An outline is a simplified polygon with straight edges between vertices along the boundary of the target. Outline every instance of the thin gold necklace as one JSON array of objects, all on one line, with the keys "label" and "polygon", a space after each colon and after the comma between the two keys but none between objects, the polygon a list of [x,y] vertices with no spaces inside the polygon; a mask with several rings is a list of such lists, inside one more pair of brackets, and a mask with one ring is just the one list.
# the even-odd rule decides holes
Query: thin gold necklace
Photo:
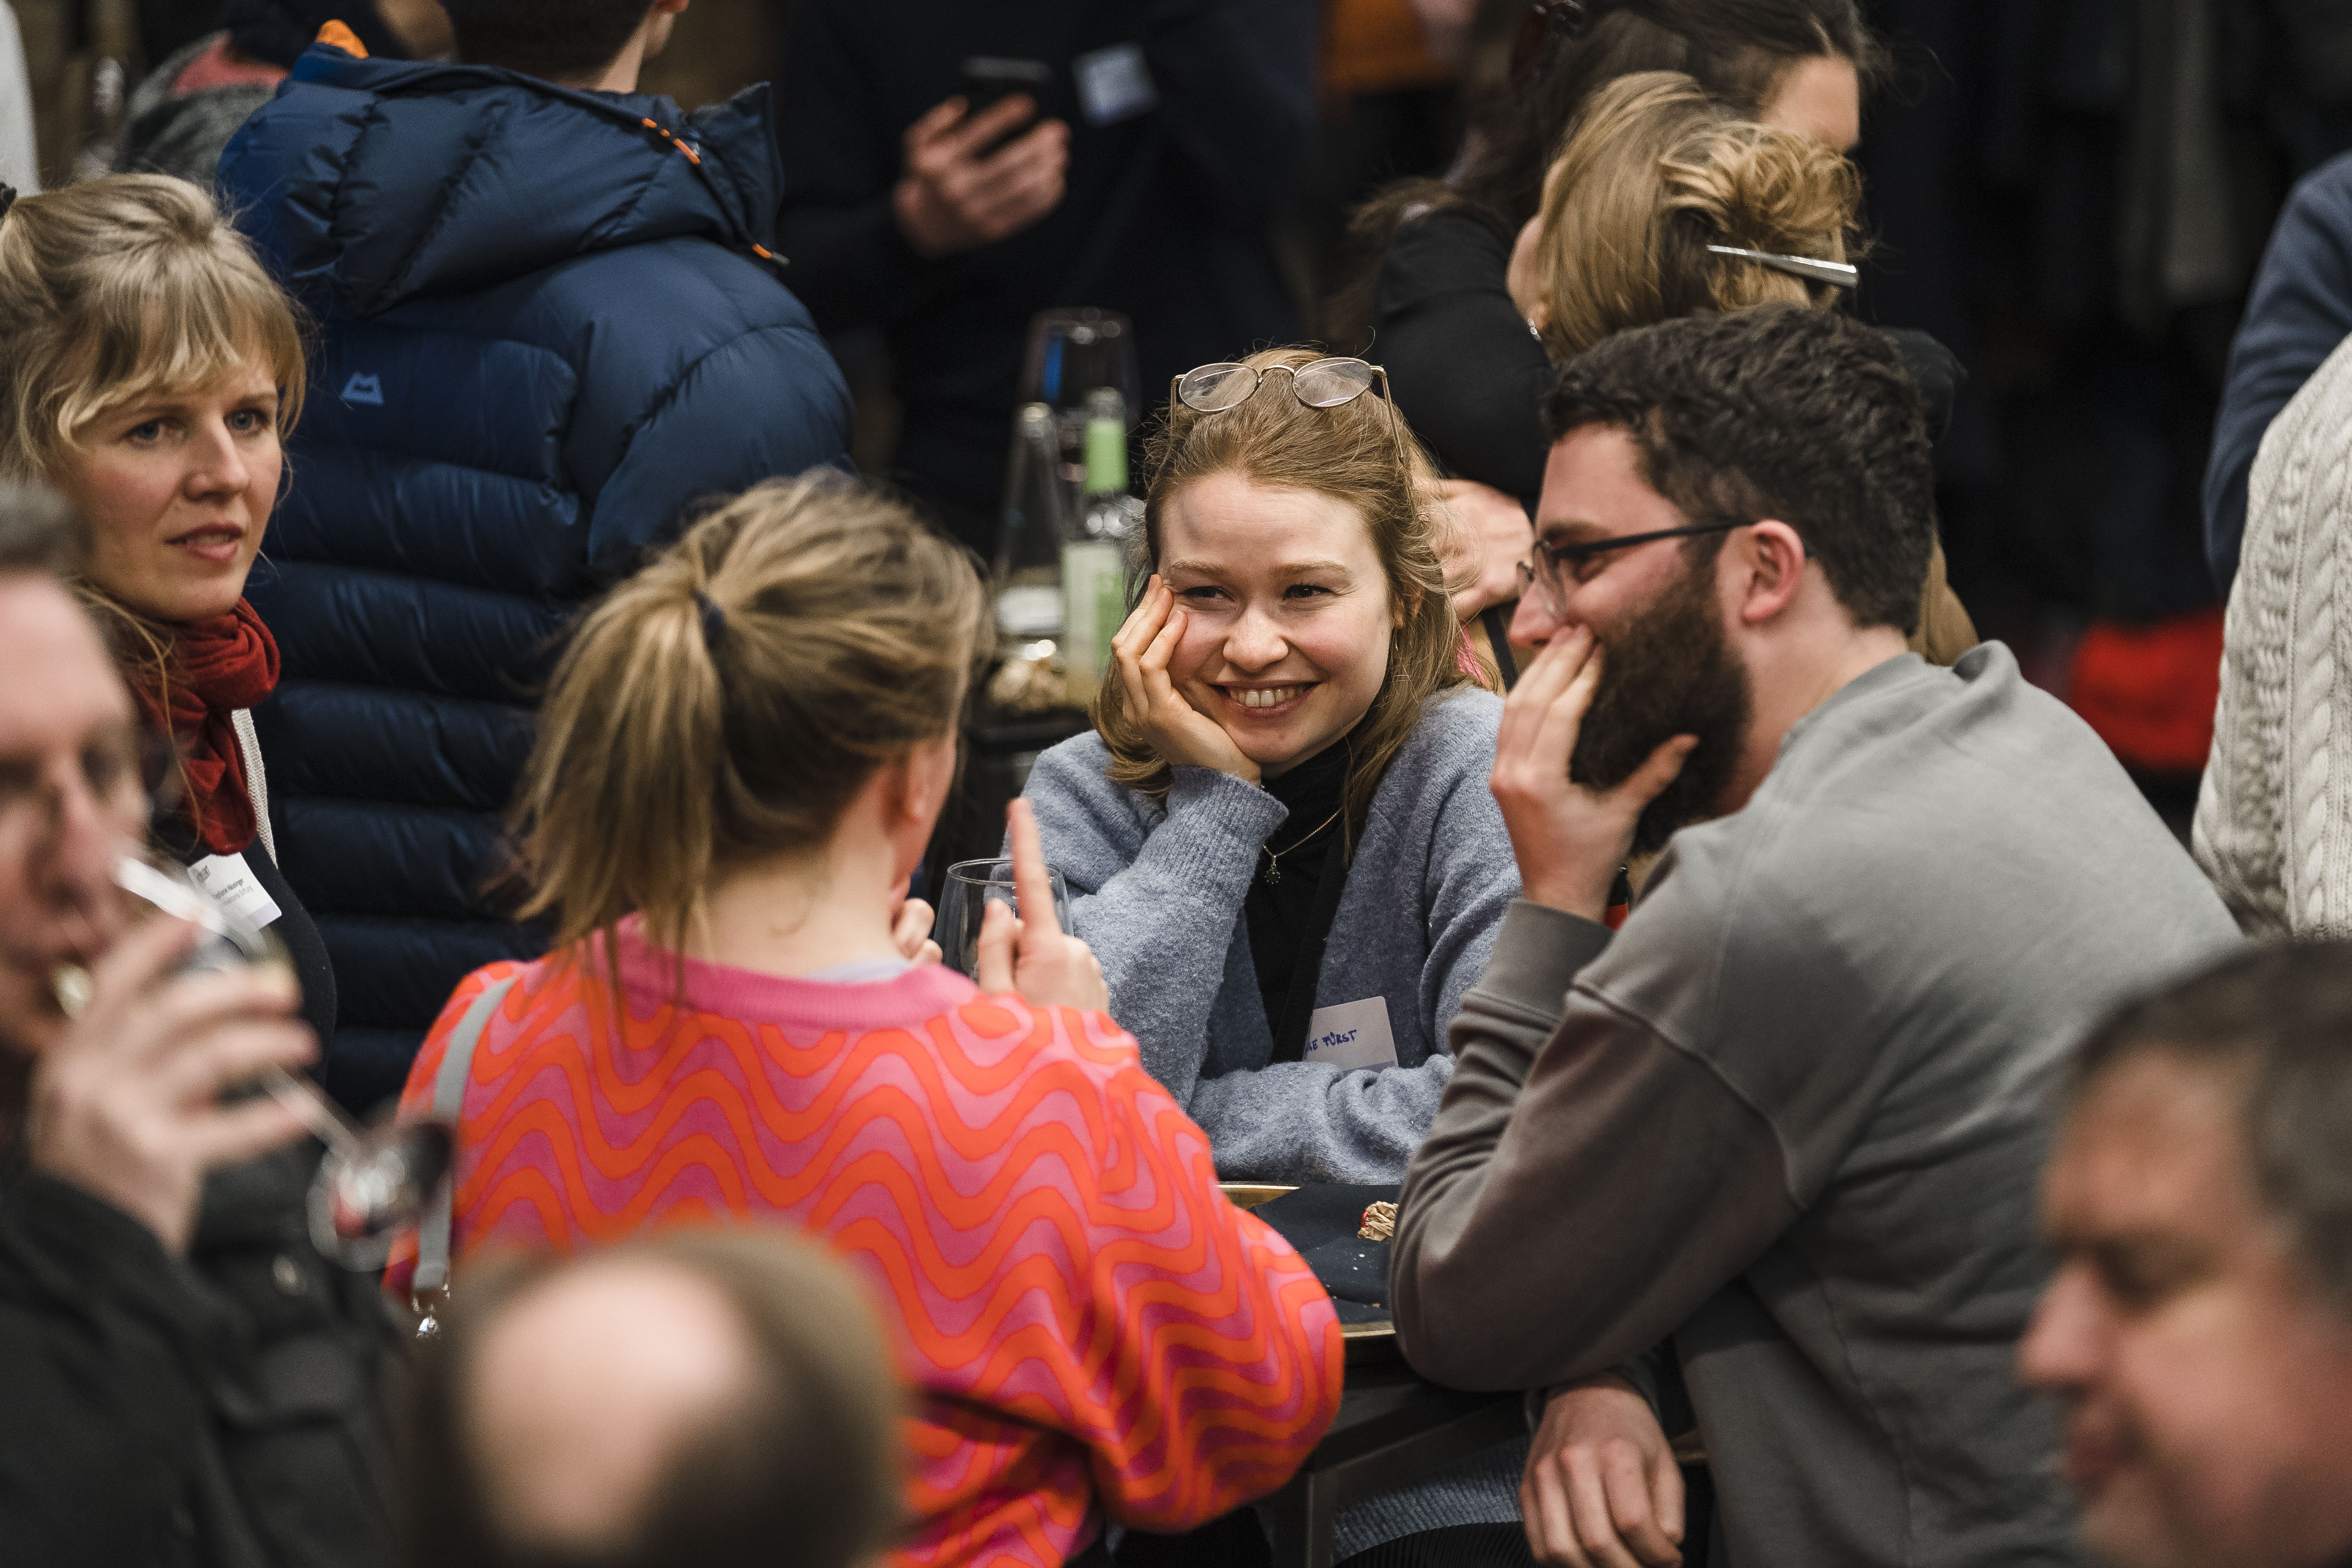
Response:
[{"label": "thin gold necklace", "polygon": [[1277,886],[1282,879],[1278,861],[1281,856],[1293,852],[1318,836],[1335,821],[1345,809],[1344,804],[1321,824],[1282,850],[1276,851],[1265,846],[1261,845],[1261,852],[1268,857],[1268,866],[1261,878],[1265,885],[1270,887]]}]

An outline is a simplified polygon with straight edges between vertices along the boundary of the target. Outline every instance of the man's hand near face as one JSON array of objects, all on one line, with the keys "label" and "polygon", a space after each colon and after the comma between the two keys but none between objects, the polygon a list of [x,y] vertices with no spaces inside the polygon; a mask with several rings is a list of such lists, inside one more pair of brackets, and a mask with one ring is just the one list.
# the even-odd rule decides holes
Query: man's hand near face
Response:
[{"label": "man's hand near face", "polygon": [[1027,96],[1015,94],[974,115],[962,97],[944,100],[908,128],[904,138],[905,172],[893,192],[893,205],[900,230],[917,253],[934,259],[968,251],[1013,235],[1045,217],[1058,205],[1065,192],[1069,152],[1069,127],[1058,119],[1041,121],[999,148],[994,143],[1034,115],[1037,105]]},{"label": "man's hand near face", "polygon": [[1694,736],[1677,736],[1660,745],[1643,764],[1612,790],[1601,791],[1570,782],[1570,765],[1581,724],[1599,686],[1602,656],[1589,630],[1576,626],[1553,638],[1528,668],[1504,707],[1491,784],[1511,839],[1527,900],[1596,921],[1603,919],[1611,889],[1631,849],[1642,813],[1676,776],[1697,741]]},{"label": "man's hand near face", "polygon": [[296,1016],[299,996],[289,977],[259,972],[179,976],[172,972],[195,941],[193,927],[160,920],[130,933],[94,966],[91,1004],[39,1058],[29,1088],[26,1143],[32,1168],[81,1188],[140,1220],[173,1254],[186,1250],[205,1177],[211,1170],[247,1161],[301,1134],[294,1113],[267,1096],[224,1105],[221,1092],[271,1066],[297,1069],[316,1056],[316,1039]]}]

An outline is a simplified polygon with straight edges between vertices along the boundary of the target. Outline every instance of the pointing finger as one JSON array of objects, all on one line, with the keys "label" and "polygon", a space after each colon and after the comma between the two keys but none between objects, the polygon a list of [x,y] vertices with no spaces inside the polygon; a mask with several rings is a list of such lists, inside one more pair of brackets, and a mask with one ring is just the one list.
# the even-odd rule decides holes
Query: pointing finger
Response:
[{"label": "pointing finger", "polygon": [[1034,951],[1061,935],[1053,896],[1051,879],[1030,801],[1017,798],[1007,808],[1016,892],[1024,931],[1024,951]]}]

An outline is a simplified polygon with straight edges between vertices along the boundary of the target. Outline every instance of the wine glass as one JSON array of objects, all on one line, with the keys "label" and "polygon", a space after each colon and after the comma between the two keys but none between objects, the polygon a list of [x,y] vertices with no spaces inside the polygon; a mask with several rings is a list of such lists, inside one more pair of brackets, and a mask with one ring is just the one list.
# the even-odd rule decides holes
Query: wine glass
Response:
[{"label": "wine glass", "polygon": [[[356,1271],[382,1268],[401,1229],[416,1222],[452,1166],[455,1142],[447,1125],[434,1120],[400,1119],[396,1110],[363,1128],[352,1121],[310,1081],[271,1065],[249,1081],[292,1111],[327,1149],[308,1196],[309,1221],[313,1241],[322,1254]],[[164,914],[194,924],[202,934],[184,971],[227,973],[248,968],[290,970],[290,961],[278,937],[208,895],[176,866],[165,869],[127,852],[116,861],[114,879],[121,889]]]},{"label": "wine glass", "polygon": [[[934,932],[946,962],[968,976],[977,978],[979,940],[988,903],[999,901],[1009,906],[1017,919],[1021,913],[1012,858],[984,859],[961,861],[949,867],[945,875],[940,916]],[[1070,931],[1069,900],[1065,878],[1059,869],[1045,868],[1051,885],[1055,917],[1062,931]]]}]

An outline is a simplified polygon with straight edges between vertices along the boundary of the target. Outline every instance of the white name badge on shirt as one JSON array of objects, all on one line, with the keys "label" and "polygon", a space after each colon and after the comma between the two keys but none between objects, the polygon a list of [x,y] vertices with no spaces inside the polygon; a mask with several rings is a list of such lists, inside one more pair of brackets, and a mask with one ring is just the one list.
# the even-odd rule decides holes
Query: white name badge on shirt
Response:
[{"label": "white name badge on shirt", "polygon": [[196,885],[224,909],[258,930],[281,919],[282,911],[257,879],[243,854],[209,857],[192,865],[188,872]]},{"label": "white name badge on shirt", "polygon": [[1309,1063],[1328,1064],[1347,1068],[1381,1068],[1397,1066],[1397,1057],[1384,996],[1376,997],[1316,1009],[1311,1015],[1302,1059]]},{"label": "white name badge on shirt", "polygon": [[1159,105],[1156,88],[1141,47],[1131,41],[1076,58],[1072,66],[1085,119],[1092,126],[1107,126],[1150,111]]}]

